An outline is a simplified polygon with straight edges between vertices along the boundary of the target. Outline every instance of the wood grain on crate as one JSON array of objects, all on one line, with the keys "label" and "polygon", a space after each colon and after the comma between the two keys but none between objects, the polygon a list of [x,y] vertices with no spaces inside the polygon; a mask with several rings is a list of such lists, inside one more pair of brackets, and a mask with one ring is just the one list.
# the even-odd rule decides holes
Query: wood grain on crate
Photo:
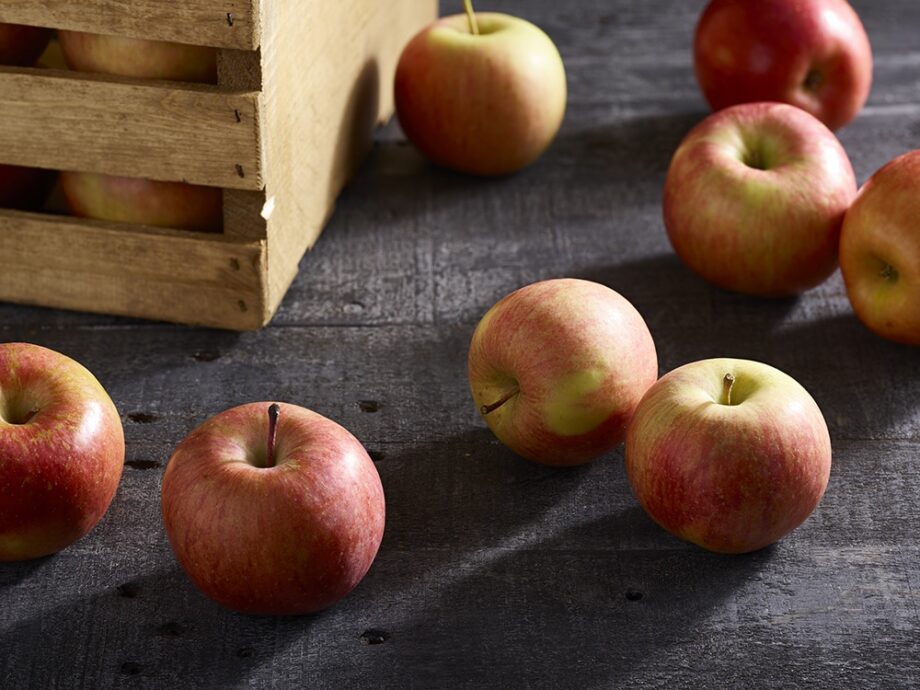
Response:
[{"label": "wood grain on crate", "polygon": [[31,25],[95,33],[226,48],[256,49],[260,41],[260,10],[263,0],[109,0],[0,0],[0,22]]},{"label": "wood grain on crate", "polygon": [[103,173],[228,188],[261,189],[263,185],[259,130],[259,99],[256,93],[226,93],[213,86],[157,83],[68,71],[0,68],[0,148],[4,162],[48,169]]},{"label": "wood grain on crate", "polygon": [[138,317],[157,318],[167,303],[177,321],[247,330],[265,309],[264,281],[265,263],[264,242],[230,241],[222,237],[138,227],[127,233],[121,226],[99,222],[6,211],[0,213],[0,264],[4,297],[9,300],[77,310],[92,304],[97,312],[126,312]]},{"label": "wood grain on crate", "polygon": [[[297,272],[303,253],[314,244],[333,209],[337,196],[370,147],[375,127],[393,114],[392,82],[399,53],[412,34],[437,15],[436,0],[403,0],[385,5],[374,0],[345,0],[334,2],[282,2],[258,4],[259,25],[265,25],[257,50],[222,49],[218,55],[218,86],[179,84],[49,70],[0,68],[0,162],[44,168],[93,172],[200,184],[223,188],[225,237],[265,253],[258,262],[260,285],[253,298],[239,299],[232,289],[203,291],[193,303],[178,304],[170,290],[147,290],[131,278],[132,256],[103,252],[76,268],[72,280],[57,256],[44,256],[59,247],[31,241],[36,251],[26,256],[12,243],[28,240],[27,232],[52,233],[56,223],[61,232],[93,233],[100,227],[36,215],[15,234],[0,237],[0,251],[22,258],[38,270],[50,260],[60,268],[40,281],[19,280],[29,265],[0,276],[0,298],[22,302],[239,329],[256,329],[270,320]],[[71,27],[75,16],[69,3],[10,3],[0,0],[0,18],[58,27]],[[215,1],[183,3],[141,2],[153,20],[195,24],[203,7],[233,8]],[[81,3],[90,21],[134,36],[136,26],[125,27],[138,5]],[[119,230],[136,236],[128,249],[140,252],[149,235],[124,225]],[[193,37],[196,42],[223,46],[204,27]],[[194,258],[176,249],[170,259],[192,270]],[[25,217],[0,211],[0,221],[12,225]],[[160,273],[165,286],[173,266],[163,266]],[[214,300],[213,308],[201,308],[205,297]]]}]

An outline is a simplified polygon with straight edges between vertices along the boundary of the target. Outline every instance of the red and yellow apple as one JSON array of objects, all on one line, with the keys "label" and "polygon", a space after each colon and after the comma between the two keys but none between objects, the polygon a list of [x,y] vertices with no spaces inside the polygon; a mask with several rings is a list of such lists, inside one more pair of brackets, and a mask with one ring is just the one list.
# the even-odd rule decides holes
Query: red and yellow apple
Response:
[{"label": "red and yellow apple", "polygon": [[60,176],[61,186],[69,207],[76,216],[121,223],[148,225],[202,232],[221,232],[223,223],[222,208],[222,190],[215,188],[178,183],[86,173],[62,172]]},{"label": "red and yellow apple", "polygon": [[169,461],[162,484],[162,513],[169,540],[183,569],[202,592],[225,607],[248,613],[273,614],[306,614],[329,607],[350,592],[364,578],[376,555],[384,532],[385,508],[383,489],[375,467],[361,443],[339,424],[299,406],[266,402],[244,405],[226,411],[204,422],[181,443]]},{"label": "red and yellow apple", "polygon": [[703,278],[725,289],[761,296],[790,296],[818,285],[836,269],[840,227],[857,189],[854,172],[845,150],[832,132],[813,116],[788,104],[758,103],[731,107],[709,116],[686,136],[670,163],[664,194],[664,219],[670,241],[681,260]]},{"label": "red and yellow apple", "polygon": [[874,174],[861,190],[846,215],[840,242],[840,264],[850,301],[858,317],[872,330],[885,338],[912,345],[920,345],[920,149],[903,155],[890,162]]},{"label": "red and yellow apple", "polygon": [[211,48],[149,40],[60,30],[58,37],[68,64],[73,70],[115,75],[136,78],[208,83],[217,83],[216,50]]},{"label": "red and yellow apple", "polygon": [[515,291],[498,302],[485,315],[474,332],[468,358],[469,381],[474,402],[490,429],[505,445],[519,455],[544,465],[566,466],[581,464],[595,459],[619,445],[625,437],[626,428],[638,402],[658,376],[656,348],[644,320],[628,300],[606,286],[585,280],[557,279],[535,283]]},{"label": "red and yellow apple", "polygon": [[103,517],[115,494],[123,469],[125,449],[123,431],[119,415],[108,394],[89,371],[65,355],[34,345],[23,343],[0,344],[0,561],[32,559],[58,552],[87,534]]},{"label": "red and yellow apple", "polygon": [[422,30],[405,48],[399,61],[395,81],[395,100],[399,120],[408,139],[434,163],[463,172],[480,175],[501,175],[514,172],[534,162],[549,147],[559,130],[566,110],[567,90],[565,70],[557,48],[549,37],[537,27],[522,19],[495,12],[444,17]]},{"label": "red and yellow apple", "polygon": [[732,359],[712,359],[685,365],[663,376],[644,396],[630,424],[626,443],[625,462],[630,484],[641,505],[656,522],[672,534],[712,551],[732,554],[753,551],[773,543],[803,523],[819,503],[828,484],[832,454],[829,433],[821,411],[806,390],[790,376],[764,363]]},{"label": "red and yellow apple", "polygon": [[846,0],[712,0],[703,13],[696,30],[694,57],[696,75],[706,99],[717,110],[741,103],[767,101],[785,102],[808,111],[832,129],[838,129],[852,120],[866,102],[872,82],[872,53],[868,37],[857,14]]},{"label": "red and yellow apple", "polygon": [[45,49],[51,37],[51,31],[47,29],[4,23],[0,23],[0,65],[22,66],[26,67],[34,65],[39,57]]}]

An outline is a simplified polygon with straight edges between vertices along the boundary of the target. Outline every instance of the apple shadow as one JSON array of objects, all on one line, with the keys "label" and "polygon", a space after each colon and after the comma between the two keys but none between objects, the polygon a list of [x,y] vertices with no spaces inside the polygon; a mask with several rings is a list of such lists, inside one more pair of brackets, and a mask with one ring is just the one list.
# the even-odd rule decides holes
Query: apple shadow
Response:
[{"label": "apple shadow", "polygon": [[[461,679],[468,687],[530,687],[559,676],[561,668],[570,687],[592,687],[635,683],[648,659],[670,656],[673,650],[700,644],[707,636],[707,621],[719,613],[738,590],[755,580],[774,555],[774,548],[742,556],[719,556],[685,545],[658,529],[637,505],[582,521],[572,520],[564,529],[555,529],[551,520],[541,519],[536,527],[548,535],[518,547],[452,552],[436,587],[430,585],[409,619],[399,619],[400,611],[390,611],[388,646],[361,675],[388,685],[410,676],[419,687],[435,687],[445,678]],[[412,555],[427,560],[425,551]]]},{"label": "apple shadow", "polygon": [[226,687],[239,685],[308,631],[316,617],[284,618],[246,616],[223,609],[197,592],[176,564],[120,582],[108,575],[104,578],[113,583],[101,590],[60,601],[29,618],[0,628],[0,646],[5,650],[0,661],[0,676],[15,687],[100,687],[118,687],[131,682],[153,687]]},{"label": "apple shadow", "polygon": [[0,562],[0,595],[32,577],[42,570],[45,566],[54,556],[50,556],[22,561],[4,562]]}]

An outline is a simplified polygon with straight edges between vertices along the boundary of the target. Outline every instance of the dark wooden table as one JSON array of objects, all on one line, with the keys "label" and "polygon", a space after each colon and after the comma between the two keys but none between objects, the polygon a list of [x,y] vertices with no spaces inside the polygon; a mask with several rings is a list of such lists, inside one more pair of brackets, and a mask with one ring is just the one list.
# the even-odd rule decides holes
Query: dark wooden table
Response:
[{"label": "dark wooden table", "polygon": [[[52,558],[0,566],[0,687],[9,688],[413,687],[890,687],[920,685],[920,352],[873,337],[852,315],[839,275],[797,300],[765,301],[724,293],[703,283],[674,259],[660,217],[660,195],[667,164],[682,135],[707,112],[692,75],[690,43],[702,0],[496,0],[487,7],[529,17],[556,39],[567,65],[571,90],[568,116],[559,141],[538,165],[508,180],[477,180],[433,169],[407,145],[396,127],[388,127],[315,250],[303,260],[301,274],[272,325],[262,333],[243,335],[4,305],[0,307],[0,339],[33,341],[69,354],[96,372],[122,411],[128,441],[127,468],[111,510],[91,535]],[[619,450],[585,468],[553,471],[518,459],[496,441],[478,418],[467,389],[464,358],[475,323],[495,300],[520,285],[553,276],[577,276],[604,282],[629,297],[645,317],[657,342],[662,372],[709,355],[758,358],[788,371],[811,391],[826,415],[836,449],[829,490],[815,514],[792,535],[765,551],[738,557],[714,556],[670,537],[647,518],[630,493]],[[371,450],[386,489],[389,521],[380,554],[366,580],[337,607],[311,618],[250,618],[225,611],[198,594],[179,568],[166,541],[159,513],[159,485],[169,453],[195,424],[230,405],[279,398],[311,407],[349,427]],[[866,111],[841,134],[861,182],[895,154],[920,146],[920,4],[915,0],[856,1],[876,50],[875,85]]]}]

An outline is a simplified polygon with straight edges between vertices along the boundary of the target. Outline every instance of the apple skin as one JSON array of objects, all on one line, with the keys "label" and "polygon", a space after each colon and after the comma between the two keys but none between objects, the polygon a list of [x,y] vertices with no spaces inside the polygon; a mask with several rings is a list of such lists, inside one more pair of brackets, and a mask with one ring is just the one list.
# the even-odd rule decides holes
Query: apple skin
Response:
[{"label": "apple skin", "polygon": [[[486,313],[473,334],[468,360],[469,382],[475,405],[494,434],[511,450],[530,461],[553,466],[570,466],[586,463],[617,447],[625,437],[626,427],[639,401],[658,376],[656,347],[643,318],[628,300],[606,286],[579,279],[553,279],[528,285],[503,298]],[[483,412],[516,390],[520,391],[497,409]]]},{"label": "apple skin", "polygon": [[88,533],[102,519],[114,496],[123,470],[125,451],[124,436],[119,414],[107,393],[91,373],[72,359],[49,349],[26,343],[0,343],[0,561],[27,560],[49,555],[70,545]]},{"label": "apple skin", "polygon": [[481,35],[470,34],[466,15],[454,15],[437,20],[414,37],[404,50],[399,61],[395,79],[395,102],[400,123],[408,139],[427,157],[436,164],[462,172],[485,176],[505,175],[520,170],[535,161],[550,146],[561,126],[566,108],[567,90],[565,68],[556,46],[544,32],[525,20],[498,13],[476,13]]},{"label": "apple skin", "polygon": [[850,122],[860,111],[868,97],[872,81],[872,51],[866,32],[857,14],[846,0],[712,0],[702,14],[695,35],[694,62],[697,78],[705,97],[715,110],[746,102],[776,101],[788,103],[807,111],[835,130]]},{"label": "apple skin", "polygon": [[237,406],[205,421],[180,444],[169,461],[162,484],[162,514],[170,542],[185,572],[202,592],[225,607],[246,613],[288,615],[312,613],[331,606],[351,591],[367,573],[377,553],[384,532],[385,506],[383,490],[376,468],[361,443],[340,425],[300,406],[282,404],[277,430],[276,466],[265,467],[268,432],[267,412],[270,402]]},{"label": "apple skin", "polygon": [[[827,486],[831,465],[831,441],[822,413],[808,392],[790,376],[764,363],[734,359],[712,359],[688,364],[667,374],[648,390],[631,421],[626,441],[625,464],[632,490],[645,510],[661,527],[681,538],[717,553],[742,553],[758,550],[775,542],[801,524],[816,508]],[[724,403],[724,379],[728,373],[735,377],[730,406]]]},{"label": "apple skin", "polygon": [[47,29],[4,23],[0,23],[0,65],[21,66],[26,67],[34,65],[45,49],[52,35],[51,31]]},{"label": "apple skin", "polygon": [[666,181],[663,206],[664,220],[672,246],[683,262],[707,281],[728,290],[767,297],[793,295],[820,284],[836,270],[840,229],[846,212],[857,191],[855,175],[845,150],[831,131],[811,115],[793,106],[775,103],[755,103],[731,107],[709,116],[686,136],[672,159]]},{"label": "apple skin", "polygon": [[878,335],[894,341],[912,345],[920,345],[920,149],[894,159],[874,174],[861,190],[846,215],[840,242],[840,263],[849,298],[855,312],[862,322]]},{"label": "apple skin", "polygon": [[217,82],[216,50],[211,48],[164,42],[70,31],[58,31],[58,37],[69,67],[74,70],[143,79],[155,79],[213,84]]},{"label": "apple skin", "polygon": [[61,172],[60,177],[61,187],[69,207],[75,216],[114,222],[180,229],[201,232],[221,232],[223,223],[222,194],[221,189],[173,182],[166,182],[89,173]]}]

